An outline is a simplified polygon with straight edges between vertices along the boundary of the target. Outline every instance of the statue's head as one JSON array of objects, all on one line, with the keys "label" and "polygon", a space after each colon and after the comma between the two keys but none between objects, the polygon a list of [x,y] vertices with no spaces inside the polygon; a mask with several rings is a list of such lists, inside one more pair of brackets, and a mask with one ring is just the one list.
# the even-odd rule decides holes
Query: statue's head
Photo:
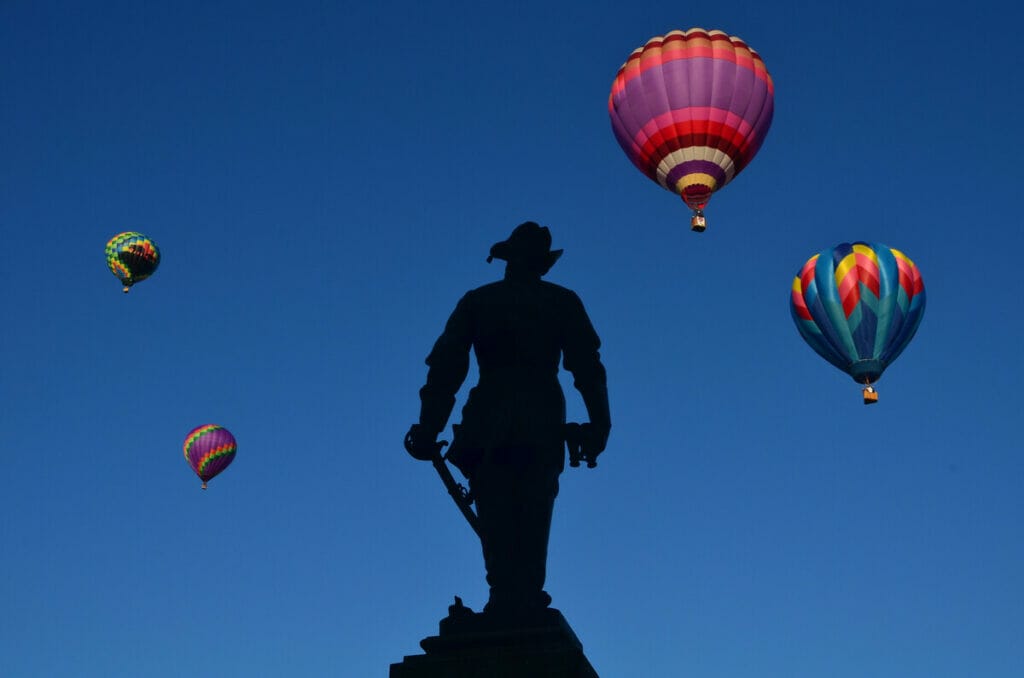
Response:
[{"label": "statue's head", "polygon": [[563,253],[563,249],[551,250],[552,237],[548,228],[530,221],[521,224],[515,228],[509,238],[492,246],[487,261],[491,262],[494,258],[505,260],[512,266],[520,266],[543,275],[547,273]]}]

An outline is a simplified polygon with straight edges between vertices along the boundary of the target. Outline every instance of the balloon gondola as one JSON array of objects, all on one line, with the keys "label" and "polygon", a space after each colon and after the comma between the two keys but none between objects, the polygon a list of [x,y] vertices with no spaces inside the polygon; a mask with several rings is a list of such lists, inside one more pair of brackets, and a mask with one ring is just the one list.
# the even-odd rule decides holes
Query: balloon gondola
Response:
[{"label": "balloon gondola", "polygon": [[772,122],[774,103],[774,84],[761,57],[741,39],[717,30],[692,29],[685,31],[676,30],[650,39],[645,45],[633,51],[614,79],[608,103],[614,136],[632,163],[651,180],[679,196],[692,209],[691,228],[698,232],[706,230],[705,208],[712,194],[726,185],[749,164],[761,146]]},{"label": "balloon gondola", "polygon": [[865,405],[877,402],[878,394],[874,386],[884,371],[902,352],[914,336],[923,317],[926,297],[922,276],[917,266],[902,252],[879,243],[855,242],[843,243],[814,255],[803,266],[793,280],[790,298],[791,314],[801,336],[819,355],[864,386],[862,393]]}]

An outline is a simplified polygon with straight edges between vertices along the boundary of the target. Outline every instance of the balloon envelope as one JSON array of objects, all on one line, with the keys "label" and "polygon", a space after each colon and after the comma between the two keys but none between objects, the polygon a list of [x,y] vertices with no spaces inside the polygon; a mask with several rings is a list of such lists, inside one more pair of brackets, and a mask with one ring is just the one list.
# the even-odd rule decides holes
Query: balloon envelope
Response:
[{"label": "balloon envelope", "polygon": [[105,250],[107,265],[111,271],[124,285],[124,291],[127,292],[132,285],[151,276],[158,266],[160,261],[160,251],[154,242],[146,236],[137,232],[124,232],[116,235],[107,242]]},{"label": "balloon envelope", "polygon": [[187,434],[184,443],[184,455],[190,466],[203,482],[203,488],[206,489],[206,483],[229,466],[235,457],[237,446],[234,436],[226,429],[221,426],[211,424],[207,424],[195,428]]},{"label": "balloon envelope", "polygon": [[923,317],[926,298],[922,277],[916,265],[903,253],[879,243],[857,242],[841,244],[812,256],[803,266],[793,281],[790,299],[791,314],[802,337],[817,353],[860,383],[870,384],[878,380],[885,368],[898,357],[913,337]]},{"label": "balloon envelope", "polygon": [[774,85],[761,57],[739,38],[720,31],[695,28],[651,38],[644,46],[634,50],[614,79],[608,105],[614,134],[626,154],[638,169],[656,183],[680,196],[694,210],[702,210],[712,194],[727,184],[750,162],[762,144],[772,121]]}]

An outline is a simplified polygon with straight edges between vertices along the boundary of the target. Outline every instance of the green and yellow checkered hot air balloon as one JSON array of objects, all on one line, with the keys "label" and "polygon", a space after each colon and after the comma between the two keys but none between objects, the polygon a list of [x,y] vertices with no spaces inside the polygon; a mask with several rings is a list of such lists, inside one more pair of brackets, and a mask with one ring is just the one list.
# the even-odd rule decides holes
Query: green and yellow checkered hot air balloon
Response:
[{"label": "green and yellow checkered hot air balloon", "polygon": [[122,232],[110,239],[106,245],[106,258],[109,269],[124,285],[123,291],[127,293],[132,285],[151,276],[158,267],[160,260],[160,253],[156,243],[146,236],[137,232]]}]

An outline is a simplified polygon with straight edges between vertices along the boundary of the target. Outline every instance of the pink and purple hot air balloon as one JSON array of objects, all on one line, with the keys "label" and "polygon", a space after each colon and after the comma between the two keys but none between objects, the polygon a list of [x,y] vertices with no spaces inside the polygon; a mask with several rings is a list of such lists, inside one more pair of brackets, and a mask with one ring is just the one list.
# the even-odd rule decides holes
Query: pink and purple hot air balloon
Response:
[{"label": "pink and purple hot air balloon", "polygon": [[690,226],[697,232],[705,230],[704,209],[712,194],[727,184],[747,166],[762,145],[773,118],[774,85],[761,57],[739,38],[717,30],[692,29],[685,31],[677,30],[652,38],[631,54],[614,79],[608,103],[613,133],[628,157],[640,171],[667,190],[678,194],[694,212]]},{"label": "pink and purple hot air balloon", "polygon": [[203,482],[202,489],[207,489],[207,482],[217,475],[229,466],[235,457],[237,446],[234,436],[226,429],[221,426],[212,424],[205,424],[194,429],[187,434],[184,443],[184,455],[190,466]]}]

